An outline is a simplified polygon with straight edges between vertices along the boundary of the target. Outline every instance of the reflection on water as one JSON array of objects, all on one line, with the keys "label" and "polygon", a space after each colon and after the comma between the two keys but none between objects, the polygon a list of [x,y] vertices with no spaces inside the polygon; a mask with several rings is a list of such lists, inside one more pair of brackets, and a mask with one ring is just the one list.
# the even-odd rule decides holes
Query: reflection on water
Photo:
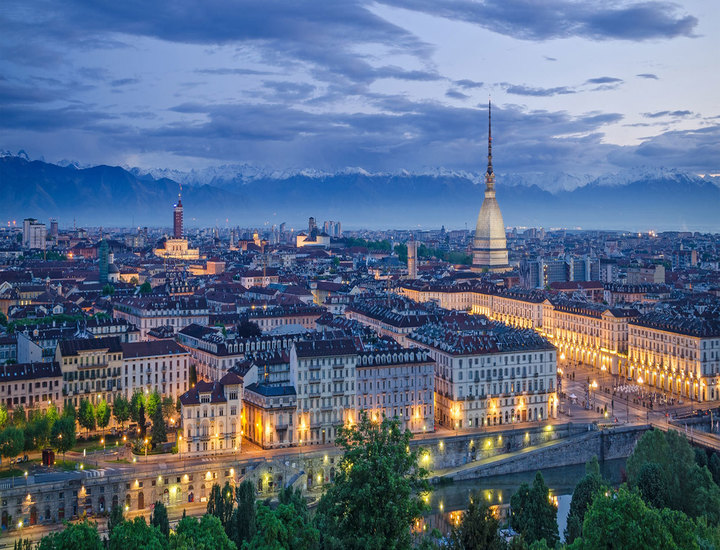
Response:
[{"label": "reflection on water", "polygon": [[[424,497],[432,510],[416,525],[416,529],[429,531],[436,527],[443,534],[449,533],[452,527],[459,524],[471,496],[477,494],[489,504],[503,526],[507,520],[510,499],[523,482],[532,484],[536,472],[519,473],[458,482],[445,486],[435,487],[432,493]],[[566,525],[573,490],[575,486],[585,474],[585,465],[576,465],[542,470],[545,481],[550,490],[550,495],[558,507],[558,525],[561,538]],[[601,473],[614,487],[620,484],[625,465],[625,459],[604,462],[601,466]]]}]

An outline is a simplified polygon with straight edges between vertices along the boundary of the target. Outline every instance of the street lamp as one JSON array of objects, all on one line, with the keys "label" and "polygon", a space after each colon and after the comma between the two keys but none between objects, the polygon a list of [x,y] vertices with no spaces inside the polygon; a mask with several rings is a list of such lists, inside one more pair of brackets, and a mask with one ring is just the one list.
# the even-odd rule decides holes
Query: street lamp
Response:
[{"label": "street lamp", "polygon": [[148,438],[145,438],[144,442],[145,448],[145,453],[146,463],[147,461],[148,443]]},{"label": "street lamp", "polygon": [[178,452],[179,458],[181,458],[181,454],[182,440],[183,439],[182,435],[178,435]]}]

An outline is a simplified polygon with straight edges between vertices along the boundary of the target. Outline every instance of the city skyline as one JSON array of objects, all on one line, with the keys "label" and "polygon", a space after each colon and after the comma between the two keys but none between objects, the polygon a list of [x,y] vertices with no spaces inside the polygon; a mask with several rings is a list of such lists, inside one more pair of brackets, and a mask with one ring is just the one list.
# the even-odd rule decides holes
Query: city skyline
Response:
[{"label": "city skyline", "polygon": [[1,14],[3,74],[0,149],[29,151],[31,158],[178,170],[242,163],[277,169],[339,170],[355,166],[371,171],[420,171],[439,167],[482,172],[485,106],[492,95],[497,123],[496,139],[503,152],[496,160],[496,172],[598,174],[638,167],[667,167],[705,174],[717,173],[720,105],[716,96],[718,73],[707,70],[718,47],[718,14],[700,2],[649,2],[591,6],[557,0],[540,7],[523,2],[451,2],[441,8],[420,2],[344,3],[330,9],[307,5],[248,4],[234,8],[210,3],[201,13],[182,3],[171,13],[124,5],[116,11],[72,1],[59,10],[53,5],[16,6]]}]

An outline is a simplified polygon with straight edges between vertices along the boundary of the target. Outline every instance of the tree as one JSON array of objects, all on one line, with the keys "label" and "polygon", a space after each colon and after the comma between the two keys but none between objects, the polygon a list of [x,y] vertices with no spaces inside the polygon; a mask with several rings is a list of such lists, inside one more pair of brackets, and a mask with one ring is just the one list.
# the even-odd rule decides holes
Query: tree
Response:
[{"label": "tree", "polygon": [[46,416],[48,420],[51,429],[54,424],[60,417],[57,409],[53,403],[48,408],[46,412]]},{"label": "tree", "polygon": [[[674,431],[663,432],[657,429],[647,432],[641,437],[627,463],[628,484],[633,488],[638,487],[643,464],[654,463],[658,465],[665,492],[664,506],[680,511],[693,518],[705,516],[711,524],[716,525],[720,522],[720,488],[714,482],[708,469],[697,465],[694,451],[684,436]],[[646,468],[644,483],[649,481],[649,472]],[[652,474],[657,475],[655,469]]]},{"label": "tree", "polygon": [[712,477],[716,484],[720,485],[720,455],[715,451],[710,458],[708,468],[712,476]]},{"label": "tree", "polygon": [[306,511],[300,510],[293,504],[280,503],[274,510],[264,503],[257,506],[257,531],[249,543],[245,543],[243,547],[252,550],[268,550],[272,549],[295,550],[311,550],[317,548],[320,539],[319,532],[308,520]]},{"label": "tree", "polygon": [[75,407],[72,403],[69,402],[64,405],[63,409],[62,416],[70,418],[74,421],[76,421],[77,417],[77,413]]},{"label": "tree", "polygon": [[116,505],[112,507],[108,521],[107,529],[109,534],[112,535],[113,530],[124,521],[124,516],[123,509],[120,505]]},{"label": "tree", "polygon": [[253,337],[257,337],[262,335],[262,331],[256,323],[246,320],[240,322],[237,326],[236,331],[239,337],[246,338]]},{"label": "tree", "polygon": [[32,410],[29,414],[27,423],[24,430],[25,434],[25,440],[24,447],[26,451],[30,451],[44,448],[49,444],[51,425],[50,420],[46,414],[39,410]]},{"label": "tree", "polygon": [[124,427],[124,423],[128,421],[130,417],[130,403],[124,396],[119,396],[115,398],[113,405],[113,415],[117,423],[119,423],[122,430]]},{"label": "tree", "polygon": [[168,540],[158,529],[151,525],[147,524],[144,517],[137,517],[130,521],[124,521],[115,527],[110,534],[109,545],[109,550],[133,550],[137,549],[150,550],[165,550],[168,546]]},{"label": "tree", "polygon": [[253,538],[256,528],[256,508],[255,503],[256,497],[254,484],[248,480],[244,480],[236,490],[236,498],[237,506],[234,510],[230,522],[230,528],[228,533],[230,537],[240,549],[244,541],[249,541]]},{"label": "tree", "polygon": [[227,481],[222,489],[217,483],[212,486],[210,495],[208,499],[207,509],[207,513],[216,516],[220,521],[225,529],[229,523],[233,512],[234,498],[234,491],[232,486]]},{"label": "tree", "polygon": [[144,402],[141,402],[139,406],[138,413],[137,418],[138,416],[138,424],[140,431],[140,435],[141,439],[144,439],[146,434],[146,424],[145,407]]},{"label": "tree", "polygon": [[638,494],[621,487],[619,491],[608,496],[602,495],[594,500],[585,517],[582,537],[575,540],[569,549],[574,550],[631,549],[636,550],[651,550],[660,549],[674,550],[699,548],[696,539],[696,526],[690,518],[680,512],[665,509],[661,511],[648,507]]},{"label": "tree", "polygon": [[454,550],[481,549],[486,550],[505,550],[505,543],[498,533],[499,522],[482,498],[479,493],[470,498],[468,507],[464,514],[460,525],[453,529],[450,536],[449,549]]},{"label": "tree", "polygon": [[152,391],[146,400],[146,412],[150,418],[155,417],[155,412],[157,408],[161,408],[162,402],[161,397],[157,391]]},{"label": "tree", "polygon": [[8,426],[0,432],[0,455],[5,458],[9,458],[17,456],[23,450],[24,446],[25,438],[23,430],[14,426]]},{"label": "tree", "polygon": [[170,550],[236,550],[236,546],[227,536],[218,518],[214,515],[206,514],[199,521],[193,517],[183,517],[178,524],[176,530],[170,537]]},{"label": "tree", "polygon": [[170,528],[167,510],[162,502],[159,501],[155,503],[153,513],[151,514],[150,523],[153,527],[157,528],[160,533],[167,539],[169,536]]},{"label": "tree", "polygon": [[115,289],[113,285],[109,284],[107,284],[103,286],[102,291],[102,295],[105,296],[111,296],[115,293]]},{"label": "tree", "polygon": [[549,490],[541,473],[537,471],[532,487],[524,482],[511,498],[511,527],[522,534],[524,539],[529,543],[543,539],[551,546],[554,546],[559,539],[557,521],[557,508],[549,497]]},{"label": "tree", "polygon": [[152,287],[149,281],[144,281],[141,286],[140,284],[139,290],[140,294],[148,294],[152,293]]},{"label": "tree", "polygon": [[647,504],[659,509],[666,507],[668,498],[667,495],[667,487],[666,487],[662,469],[659,464],[652,462],[646,462],[641,467],[637,479],[637,485],[640,495]]},{"label": "tree", "polygon": [[97,421],[97,425],[102,429],[104,435],[104,429],[108,426],[111,414],[110,407],[106,401],[103,398],[98,404],[96,409],[95,414]]},{"label": "tree", "polygon": [[162,407],[157,406],[152,417],[152,431],[151,440],[154,447],[167,441],[166,427],[162,412]]},{"label": "tree", "polygon": [[23,539],[21,538],[16,540],[13,546],[13,550],[32,550],[33,546],[31,539]]},{"label": "tree", "polygon": [[140,392],[135,391],[133,394],[130,401],[130,416],[135,423],[140,423],[139,413],[140,415],[140,406],[145,404],[145,396]]},{"label": "tree", "polygon": [[104,550],[100,537],[97,530],[97,524],[84,520],[75,524],[66,523],[65,528],[61,531],[49,534],[41,539],[36,550]]},{"label": "tree", "polygon": [[701,467],[708,467],[708,458],[706,450],[704,448],[697,447],[693,448],[695,456],[695,462]]},{"label": "tree", "polygon": [[594,457],[586,466],[586,474],[578,483],[575,488],[573,493],[567,521],[567,526],[564,533],[566,542],[571,543],[582,534],[582,525],[587,510],[598,493],[604,491],[606,487],[600,474],[599,465],[596,457]]},{"label": "tree", "polygon": [[189,369],[189,375],[188,373],[190,387],[194,387],[197,382],[197,372],[196,367],[195,365],[191,363]]},{"label": "tree", "polygon": [[95,409],[91,402],[87,399],[82,399],[80,402],[78,414],[78,422],[80,426],[85,428],[89,435],[89,431],[95,429],[96,425],[96,420]]},{"label": "tree", "polygon": [[75,420],[69,416],[63,416],[53,424],[51,431],[51,446],[63,454],[63,463],[65,452],[71,449],[76,444],[76,439]]},{"label": "tree", "polygon": [[0,429],[3,429],[8,423],[9,419],[9,415],[5,403],[3,402],[4,403],[0,403]]},{"label": "tree", "polygon": [[383,418],[382,422],[373,422],[363,410],[358,424],[339,428],[336,444],[344,449],[344,456],[340,461],[335,477],[335,481],[321,498],[315,519],[322,535],[330,541],[337,540],[346,548],[409,548],[411,543],[410,526],[428,508],[421,495],[431,490],[427,481],[427,471],[418,465],[419,451],[410,449],[409,444],[412,435],[409,430],[401,432],[398,419]]},{"label": "tree", "polygon": [[161,406],[162,410],[162,414],[164,418],[169,419],[173,417],[176,412],[176,405],[172,398],[173,397],[163,397],[162,400],[162,404]]},{"label": "tree", "polygon": [[17,405],[13,410],[12,415],[12,419],[13,425],[19,428],[24,428],[27,422],[27,417],[23,405]]}]

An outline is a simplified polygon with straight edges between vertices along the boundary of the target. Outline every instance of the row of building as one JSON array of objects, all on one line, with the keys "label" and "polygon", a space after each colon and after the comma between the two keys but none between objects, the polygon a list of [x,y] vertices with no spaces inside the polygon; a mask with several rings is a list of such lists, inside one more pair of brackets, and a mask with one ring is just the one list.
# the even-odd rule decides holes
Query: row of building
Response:
[{"label": "row of building", "polygon": [[[398,293],[420,303],[431,303],[484,315],[512,326],[531,328],[548,339],[558,350],[561,360],[574,361],[687,398],[702,401],[720,399],[717,388],[720,383],[720,315],[716,305],[691,305],[676,308],[671,302],[660,306],[648,301],[653,307],[644,312],[628,306],[623,307],[551,296],[539,291],[505,290],[485,284],[466,283],[454,284],[437,284],[409,281],[399,285]],[[629,293],[628,288],[616,289]]]}]

